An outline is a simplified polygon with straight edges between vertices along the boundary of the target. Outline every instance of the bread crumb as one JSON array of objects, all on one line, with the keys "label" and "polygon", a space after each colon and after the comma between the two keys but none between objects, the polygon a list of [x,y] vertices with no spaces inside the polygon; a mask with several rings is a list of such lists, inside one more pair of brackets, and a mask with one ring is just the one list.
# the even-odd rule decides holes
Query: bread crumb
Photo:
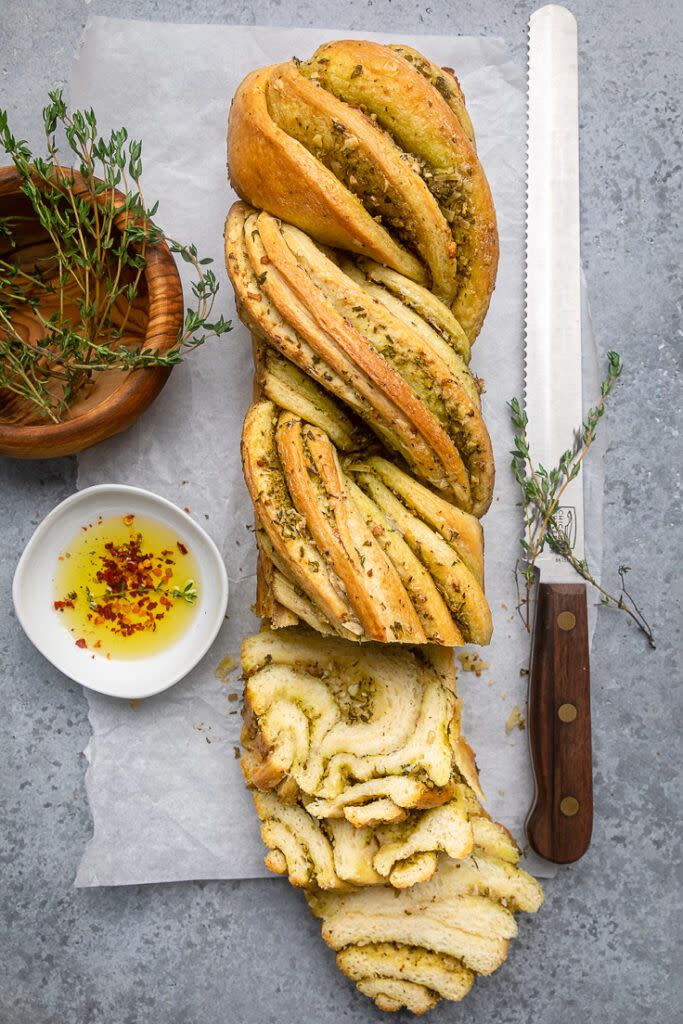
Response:
[{"label": "bread crumb", "polygon": [[234,746],[233,748],[234,758],[239,760],[241,756],[241,752],[239,746]]},{"label": "bread crumb", "polygon": [[509,715],[505,725],[505,729],[506,735],[509,735],[513,730],[516,727],[523,731],[526,727],[526,723],[525,718],[520,709],[517,705],[515,705]]},{"label": "bread crumb", "polygon": [[128,703],[132,710],[137,711],[140,707],[142,703],[140,699],[128,699]]},{"label": "bread crumb", "polygon": [[228,694],[228,701],[231,702],[236,702],[239,698],[239,694],[235,692],[232,692]]},{"label": "bread crumb", "polygon": [[477,652],[464,651],[456,655],[462,666],[463,672],[472,672],[479,678],[483,671],[489,668],[489,663],[482,660]]}]

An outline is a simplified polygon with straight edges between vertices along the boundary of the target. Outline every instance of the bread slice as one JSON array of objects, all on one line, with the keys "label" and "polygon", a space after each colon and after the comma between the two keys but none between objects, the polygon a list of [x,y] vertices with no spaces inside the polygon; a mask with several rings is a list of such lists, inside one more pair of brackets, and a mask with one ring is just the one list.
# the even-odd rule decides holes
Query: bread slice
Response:
[{"label": "bread slice", "polygon": [[[505,961],[510,939],[517,933],[511,914],[500,904],[483,897],[461,897],[448,892],[449,880],[443,866],[449,862],[441,857],[436,877],[442,883],[436,892],[430,891],[433,881],[397,894],[386,887],[358,890],[344,895],[335,893],[308,893],[307,898],[312,910],[322,921],[323,938],[337,951],[337,962],[341,970],[356,983],[360,991],[374,1000],[379,1009],[392,1011],[406,1008],[419,1015],[434,1007],[440,998],[458,1002],[467,995],[477,974],[490,975]],[[536,909],[541,899],[539,895],[529,909]]]},{"label": "bread slice", "polygon": [[460,1000],[468,991],[476,974],[491,974],[505,961],[509,942],[517,933],[514,911],[536,912],[544,899],[539,884],[518,866],[520,851],[505,827],[490,820],[480,802],[480,789],[473,754],[461,734],[453,653],[435,645],[418,648],[357,645],[300,628],[266,630],[243,641],[242,664],[245,679],[244,770],[260,820],[268,868],[305,889],[311,910],[321,919],[324,940],[337,951],[339,966],[380,1009],[426,1012],[441,998]]},{"label": "bread slice", "polygon": [[440,997],[459,1002],[471,989],[475,975],[453,958],[414,947],[378,943],[361,946],[352,946],[338,952],[337,964],[345,975],[356,982],[360,991],[374,1000],[380,1009],[397,1010],[405,1007],[418,1015],[434,1007]]},{"label": "bread slice", "polygon": [[[389,884],[397,889],[405,889],[429,880],[437,870],[437,850],[447,851],[451,856],[466,856],[472,848],[472,830],[465,816],[456,825],[448,803],[446,814],[440,814],[441,808],[429,811],[402,811],[405,821],[402,825],[367,822],[357,823],[343,818],[318,820],[310,814],[305,803],[284,801],[277,793],[253,790],[254,803],[261,822],[261,836],[269,851],[264,861],[271,871],[286,875],[293,886],[345,891],[356,886]],[[363,811],[372,806],[368,804],[355,809]]]},{"label": "bread slice", "polygon": [[334,638],[322,638],[303,628],[275,632],[266,630],[243,641],[242,662],[245,678],[245,771],[248,783],[262,790],[272,789],[288,776],[310,797],[309,812],[316,817],[350,817],[351,809],[385,799],[395,808],[430,807],[447,801],[453,794],[454,743],[459,737],[459,715],[452,658],[448,659],[449,670],[435,647],[411,649],[370,645],[359,648]]}]

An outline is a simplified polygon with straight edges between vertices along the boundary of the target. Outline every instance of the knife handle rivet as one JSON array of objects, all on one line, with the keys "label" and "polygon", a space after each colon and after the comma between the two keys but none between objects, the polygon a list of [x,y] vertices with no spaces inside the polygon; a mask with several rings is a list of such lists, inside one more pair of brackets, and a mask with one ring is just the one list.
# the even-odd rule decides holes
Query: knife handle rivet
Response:
[{"label": "knife handle rivet", "polygon": [[579,807],[579,801],[573,796],[563,797],[560,803],[560,810],[563,815],[567,817],[573,817],[578,813]]},{"label": "knife handle rivet", "polygon": [[570,703],[563,703],[558,709],[558,716],[562,722],[569,723],[574,721],[577,717],[578,712],[576,706]]},{"label": "knife handle rivet", "polygon": [[564,631],[569,631],[573,630],[576,624],[576,617],[571,611],[563,611],[558,614],[556,622],[559,628]]}]

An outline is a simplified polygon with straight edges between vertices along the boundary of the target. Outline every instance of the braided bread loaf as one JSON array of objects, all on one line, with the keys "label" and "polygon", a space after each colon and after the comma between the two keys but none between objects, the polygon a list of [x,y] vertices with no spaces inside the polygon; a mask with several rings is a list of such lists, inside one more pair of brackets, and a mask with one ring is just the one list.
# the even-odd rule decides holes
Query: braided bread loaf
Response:
[{"label": "braided bread loaf", "polygon": [[242,662],[246,683],[242,766],[260,818],[268,868],[306,890],[311,909],[323,921],[323,937],[338,953],[338,966],[384,1009],[407,1007],[417,1013],[432,1007],[439,997],[458,1000],[467,993],[475,975],[492,973],[505,959],[508,939],[517,934],[512,910],[536,911],[543,899],[539,885],[517,866],[520,852],[508,832],[484,813],[474,757],[461,732],[453,656],[442,647],[398,648],[367,645],[361,650],[340,639],[325,640],[302,628],[276,632],[266,631],[243,641]]},{"label": "braided bread loaf", "polygon": [[293,61],[253,72],[243,81],[232,103],[229,128],[228,165],[233,187],[247,202],[301,228],[322,243],[369,257],[429,288],[449,305],[471,341],[479,333],[495,282],[498,254],[496,220],[489,187],[476,153],[472,128],[456,78],[409,48],[348,40],[322,45],[308,62]]},{"label": "braided bread loaf", "polygon": [[241,317],[254,337],[255,393],[241,436],[244,474],[255,509],[259,553],[256,612],[271,626],[242,645],[245,686],[242,768],[259,815],[268,868],[303,889],[341,968],[380,1009],[424,1012],[441,999],[460,1000],[478,974],[491,974],[503,961],[516,930],[514,910],[536,911],[544,898],[539,885],[517,865],[521,855],[511,835],[484,812],[474,755],[461,733],[452,645],[489,642],[492,626],[484,591],[482,516],[491,503],[494,479],[492,445],[481,415],[481,384],[469,369],[471,345],[481,328],[496,278],[498,243],[494,209],[457,79],[408,47],[345,40],[324,45],[307,62],[294,61],[252,72],[241,85],[231,107],[228,144],[229,177],[242,199],[229,211],[225,239],[226,263]]}]

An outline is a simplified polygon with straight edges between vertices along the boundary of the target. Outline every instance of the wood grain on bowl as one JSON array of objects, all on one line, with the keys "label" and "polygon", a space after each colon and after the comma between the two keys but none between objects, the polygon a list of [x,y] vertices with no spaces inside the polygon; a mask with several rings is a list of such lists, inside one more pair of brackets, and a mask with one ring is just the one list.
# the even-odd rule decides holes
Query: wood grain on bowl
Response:
[{"label": "wood grain on bowl", "polygon": [[[76,453],[127,428],[141,415],[161,391],[170,373],[169,367],[153,367],[130,371],[110,370],[95,373],[91,384],[81,390],[61,423],[53,423],[41,417],[30,404],[11,395],[0,396],[0,454],[26,459],[56,457]],[[182,286],[174,259],[167,245],[163,243],[146,248],[146,267],[126,324],[122,342],[166,352],[177,343],[184,316]],[[0,257],[9,255],[25,269],[49,257],[55,251],[49,236],[41,226],[28,199],[22,193],[20,175],[13,166],[0,168],[0,217],[22,217],[14,234],[16,246],[0,245]],[[28,307],[12,320],[14,325],[28,339],[37,339],[44,333],[37,318]],[[56,296],[47,294],[41,301],[41,312],[48,317],[55,311]],[[71,308],[77,318],[77,297],[66,290],[66,312]],[[89,199],[89,193],[77,174],[74,191]],[[123,300],[118,310],[122,317],[125,312]],[[124,196],[117,192],[117,201],[123,202]]]}]

